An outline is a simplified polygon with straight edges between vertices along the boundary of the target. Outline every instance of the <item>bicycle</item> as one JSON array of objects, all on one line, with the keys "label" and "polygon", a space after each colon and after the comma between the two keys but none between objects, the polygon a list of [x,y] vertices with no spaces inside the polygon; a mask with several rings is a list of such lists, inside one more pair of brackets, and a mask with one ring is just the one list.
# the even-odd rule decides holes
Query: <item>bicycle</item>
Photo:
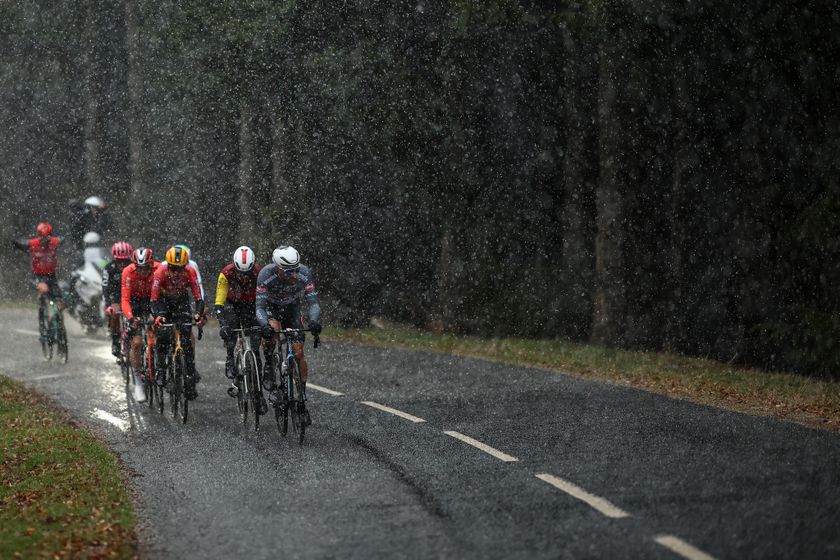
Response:
[{"label": "bicycle", "polygon": [[230,391],[236,391],[237,405],[240,414],[240,418],[243,425],[247,424],[249,407],[249,403],[254,415],[254,431],[259,431],[260,416],[267,412],[262,386],[263,376],[261,369],[258,364],[256,353],[252,348],[249,334],[260,331],[260,327],[232,329],[237,333],[237,340],[235,348],[235,366],[236,376],[234,381],[235,389],[232,387]]},{"label": "bicycle", "polygon": [[144,388],[146,398],[149,408],[153,409],[157,406],[158,412],[162,415],[164,412],[164,387],[157,383],[157,377],[154,365],[155,363],[155,339],[151,321],[144,321],[142,340],[142,352],[143,368],[140,374],[145,383]]},{"label": "bicycle", "polygon": [[[275,412],[275,420],[279,431],[283,438],[287,436],[290,417],[293,430],[299,435],[299,444],[303,444],[306,426],[312,424],[305,406],[306,399],[298,361],[292,349],[291,335],[311,331],[310,329],[283,329],[278,332],[285,336],[283,341],[278,340],[272,355],[272,366],[274,370],[275,378],[280,380],[279,388],[280,396],[273,405]],[[314,335],[314,348],[318,347],[320,340],[318,335]],[[280,359],[281,354],[285,354],[284,359]],[[285,351],[280,350],[285,346]],[[279,378],[277,375],[279,367]]]},{"label": "bicycle", "polygon": [[134,382],[133,376],[131,375],[130,358],[130,340],[128,334],[128,325],[124,315],[118,310],[114,310],[119,316],[120,348],[120,354],[117,358],[117,364],[120,366],[126,387],[130,384]]},{"label": "bicycle", "polygon": [[[195,380],[187,376],[186,359],[181,340],[181,329],[176,327],[191,327],[196,323],[192,319],[188,322],[172,323],[166,323],[159,325],[158,329],[174,329],[174,339],[166,356],[166,361],[162,371],[166,373],[165,377],[166,385],[169,389],[171,410],[174,418],[179,419],[185,424],[187,422],[189,401],[186,397],[186,390],[191,382],[194,387]],[[160,386],[162,380],[159,377],[156,381],[156,385]],[[199,330],[199,339],[202,337]]]},{"label": "bicycle", "polygon": [[39,338],[41,343],[43,355],[47,361],[51,360],[54,354],[54,350],[63,363],[68,363],[68,342],[61,308],[49,294],[42,293],[39,298],[38,318],[39,322]]}]

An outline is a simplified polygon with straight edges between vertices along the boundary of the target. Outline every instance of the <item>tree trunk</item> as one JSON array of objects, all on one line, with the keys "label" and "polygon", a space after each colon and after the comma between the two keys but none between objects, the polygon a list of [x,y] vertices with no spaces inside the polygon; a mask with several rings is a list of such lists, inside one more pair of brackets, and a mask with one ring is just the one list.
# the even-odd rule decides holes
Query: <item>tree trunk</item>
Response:
[{"label": "tree trunk", "polygon": [[128,168],[130,191],[135,196],[141,194],[144,189],[143,174],[143,122],[142,118],[143,102],[143,74],[139,19],[135,0],[125,0],[126,44],[128,64],[127,73],[128,105],[128,116],[127,120],[129,157]]},{"label": "tree trunk", "polygon": [[625,218],[624,213],[623,191],[626,187],[623,180],[623,156],[621,106],[619,99],[620,61],[619,49],[615,47],[614,38],[604,36],[599,51],[598,108],[599,136],[599,177],[596,189],[597,232],[595,239],[595,290],[591,340],[596,343],[611,345],[621,345],[623,336],[625,301],[624,272],[625,267],[623,250],[624,240],[623,222]]},{"label": "tree trunk", "polygon": [[563,233],[562,266],[565,283],[564,324],[568,325],[566,335],[576,338],[586,338],[590,333],[593,310],[592,282],[594,277],[595,201],[595,185],[598,173],[596,156],[598,147],[597,128],[591,124],[597,110],[597,105],[591,93],[597,87],[596,62],[593,50],[579,44],[579,22],[575,28],[563,27],[563,36],[567,62],[564,75],[568,93],[564,101],[566,112],[566,154],[563,160],[563,201],[561,219]]}]

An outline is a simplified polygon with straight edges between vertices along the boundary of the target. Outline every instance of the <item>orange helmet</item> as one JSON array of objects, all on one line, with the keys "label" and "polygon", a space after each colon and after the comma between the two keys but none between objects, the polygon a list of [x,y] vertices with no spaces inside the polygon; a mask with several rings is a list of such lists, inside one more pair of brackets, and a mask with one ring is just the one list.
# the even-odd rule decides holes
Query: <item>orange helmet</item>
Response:
[{"label": "orange helmet", "polygon": [[49,236],[52,231],[52,225],[47,222],[43,222],[38,224],[36,231],[39,236],[44,237]]},{"label": "orange helmet", "polygon": [[169,266],[179,267],[183,267],[187,265],[189,261],[189,256],[186,250],[181,246],[172,246],[166,252],[165,259]]}]

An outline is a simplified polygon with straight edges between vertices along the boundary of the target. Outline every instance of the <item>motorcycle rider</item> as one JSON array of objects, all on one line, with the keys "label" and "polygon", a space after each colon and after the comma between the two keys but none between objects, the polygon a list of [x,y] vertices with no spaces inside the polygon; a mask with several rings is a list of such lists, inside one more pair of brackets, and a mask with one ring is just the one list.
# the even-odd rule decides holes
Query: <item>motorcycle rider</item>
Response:
[{"label": "motorcycle rider", "polygon": [[70,202],[71,207],[76,207],[76,212],[72,218],[70,231],[75,243],[82,246],[84,235],[89,232],[95,232],[101,236],[110,233],[112,225],[110,215],[106,212],[104,200],[98,196],[88,196],[80,206],[75,200]]},{"label": "motorcycle rider", "polygon": [[102,269],[102,286],[106,317],[108,317],[108,325],[112,342],[112,354],[118,357],[120,353],[120,323],[118,313],[120,309],[121,276],[124,270],[131,262],[132,248],[127,241],[118,241],[112,245],[111,252],[113,260]]},{"label": "motorcycle rider", "polygon": [[102,289],[102,270],[107,262],[105,250],[100,244],[101,236],[95,232],[89,232],[84,235],[84,242],[83,263],[71,274],[70,291],[75,303],[70,309],[71,314],[76,315],[81,323],[90,331],[102,326],[103,320],[100,308]]}]

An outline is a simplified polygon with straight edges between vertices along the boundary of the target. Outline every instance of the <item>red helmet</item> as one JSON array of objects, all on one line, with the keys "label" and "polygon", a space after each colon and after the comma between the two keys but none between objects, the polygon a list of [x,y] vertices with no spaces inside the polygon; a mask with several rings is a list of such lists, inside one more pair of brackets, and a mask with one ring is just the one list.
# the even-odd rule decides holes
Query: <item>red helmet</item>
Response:
[{"label": "red helmet", "polygon": [[112,245],[111,252],[114,259],[122,260],[131,258],[132,252],[132,248],[129,242],[122,241],[118,241]]},{"label": "red helmet", "polygon": [[42,222],[38,224],[36,231],[38,235],[42,237],[45,237],[50,235],[52,231],[52,225],[47,222]]},{"label": "red helmet", "polygon": [[132,262],[136,264],[139,267],[144,267],[149,265],[153,262],[153,257],[152,250],[148,248],[144,247],[140,247],[133,251],[131,258]]}]

